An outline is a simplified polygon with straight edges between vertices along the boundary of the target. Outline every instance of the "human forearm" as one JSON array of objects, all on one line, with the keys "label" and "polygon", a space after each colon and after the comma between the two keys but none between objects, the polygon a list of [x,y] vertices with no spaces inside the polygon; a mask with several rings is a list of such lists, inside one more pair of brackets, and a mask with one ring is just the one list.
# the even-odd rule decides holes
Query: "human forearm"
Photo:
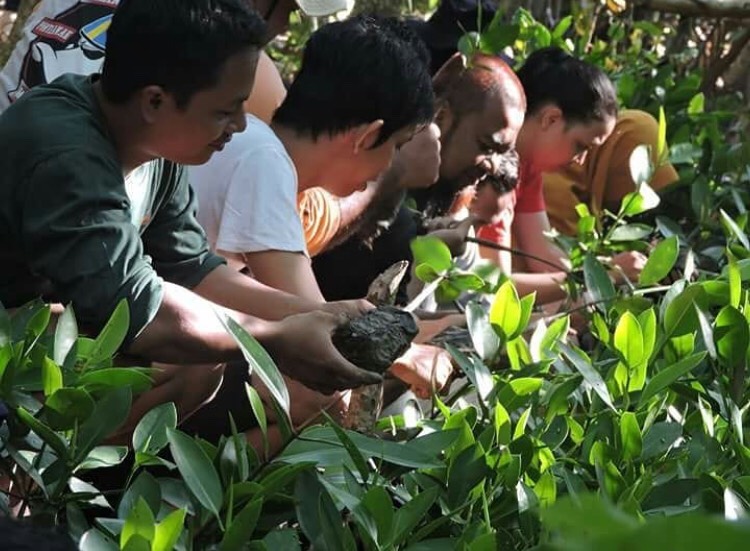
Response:
[{"label": "human forearm", "polygon": [[244,254],[245,264],[256,280],[275,289],[322,304],[324,299],[316,280],[311,265],[309,257],[302,253],[272,250]]},{"label": "human forearm", "polygon": [[209,274],[199,285],[194,288],[195,293],[210,301],[230,309],[266,320],[279,320],[291,315],[312,311],[318,309],[322,306],[321,302],[298,296],[276,289],[267,286],[226,266],[221,266]]},{"label": "human forearm", "polygon": [[220,320],[218,315],[229,315],[262,342],[274,333],[274,324],[262,321],[247,315],[220,308],[185,288],[164,282],[162,303],[154,318],[137,337],[126,352],[143,357],[151,361],[176,364],[185,363],[205,363],[229,361],[242,358],[242,354],[233,338],[228,334]]},{"label": "human forearm", "polygon": [[511,278],[520,297],[536,291],[536,304],[544,304],[563,299],[568,295],[562,286],[566,278],[566,272],[526,273],[519,273],[512,273]]}]

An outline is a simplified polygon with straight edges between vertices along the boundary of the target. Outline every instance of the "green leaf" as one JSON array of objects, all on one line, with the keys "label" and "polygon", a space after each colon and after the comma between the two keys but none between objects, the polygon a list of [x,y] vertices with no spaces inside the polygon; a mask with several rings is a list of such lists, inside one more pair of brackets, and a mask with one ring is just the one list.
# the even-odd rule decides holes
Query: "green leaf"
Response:
[{"label": "green leaf", "polygon": [[638,315],[638,320],[642,330],[644,351],[644,361],[648,361],[653,353],[656,342],[657,325],[656,314],[654,308],[650,308]]},{"label": "green leaf", "polygon": [[722,209],[720,209],[720,213],[722,222],[732,236],[733,235],[741,243],[744,248],[750,250],[750,243],[746,234],[740,228],[736,222]]},{"label": "green leaf", "polygon": [[555,477],[551,470],[547,470],[542,475],[534,486],[533,490],[539,500],[541,507],[547,507],[553,505],[557,497],[557,486]]},{"label": "green leaf", "polygon": [[127,455],[129,449],[125,446],[100,446],[93,449],[80,465],[75,469],[78,471],[103,468],[115,466],[121,464]]},{"label": "green leaf", "polygon": [[629,312],[625,312],[621,317],[615,330],[614,339],[614,343],[615,349],[619,352],[622,359],[626,364],[631,372],[635,372],[644,361],[644,349],[643,336],[640,324],[634,315]]},{"label": "green leaf", "polygon": [[422,281],[426,283],[430,283],[435,280],[441,276],[428,264],[421,264],[416,267],[414,271],[417,278]]},{"label": "green leaf", "polygon": [[643,440],[642,460],[646,461],[663,455],[682,437],[682,427],[679,423],[665,422],[654,423],[645,434]]},{"label": "green leaf", "polygon": [[520,299],[521,314],[517,330],[510,338],[510,340],[514,340],[525,331],[529,323],[536,299],[536,292],[533,292]]},{"label": "green leaf", "polygon": [[240,347],[251,372],[257,374],[276,402],[280,405],[288,421],[289,417],[290,399],[288,390],[282,376],[274,362],[262,346],[241,326],[230,317],[221,314],[220,318],[225,327]]},{"label": "green leaf", "polygon": [[625,412],[620,419],[620,433],[622,444],[622,459],[627,461],[639,458],[641,454],[643,446],[642,438],[639,425],[635,413],[631,412]]},{"label": "green leaf", "polygon": [[72,305],[68,305],[65,309],[57,322],[54,341],[53,358],[56,364],[63,365],[70,351],[73,347],[78,337],[78,328]]},{"label": "green leaf", "polygon": [[63,387],[63,376],[61,368],[56,362],[45,356],[42,366],[42,381],[45,396],[49,396]]},{"label": "green leaf", "polygon": [[668,305],[664,314],[664,320],[663,322],[665,331],[664,340],[695,332],[699,328],[699,324],[695,311],[694,304],[700,305],[699,301],[702,288],[698,286],[689,286],[675,297]]},{"label": "green leaf", "polygon": [[497,445],[507,446],[511,440],[511,420],[507,411],[499,401],[495,406],[494,415],[494,421],[495,437]]},{"label": "green leaf", "polygon": [[683,359],[672,365],[656,373],[647,383],[641,395],[639,402],[639,408],[643,407],[647,401],[667,388],[682,377],[689,373],[702,362],[706,355],[706,352],[700,352]]},{"label": "green leaf", "polygon": [[729,286],[729,305],[735,308],[739,308],[741,299],[742,283],[741,275],[739,267],[733,255],[728,254],[729,262],[727,266],[727,275]]},{"label": "green leaf", "polygon": [[642,285],[652,285],[657,283],[664,279],[672,270],[678,258],[679,250],[679,240],[677,236],[673,236],[660,242],[650,254],[646,263],[639,277],[639,283]]},{"label": "green leaf", "polygon": [[12,325],[10,317],[7,311],[0,302],[0,348],[4,347],[8,344],[12,342]]},{"label": "green leaf", "polygon": [[161,522],[156,525],[151,551],[171,551],[173,550],[183,530],[186,513],[185,509],[177,509],[165,517]]},{"label": "green leaf", "polygon": [[269,452],[268,433],[267,434],[268,427],[266,414],[264,405],[257,390],[249,384],[245,382],[245,388],[248,399],[261,431],[263,438],[265,455],[267,456]]},{"label": "green leaf", "polygon": [[133,536],[140,536],[149,542],[153,542],[155,531],[155,521],[153,513],[146,502],[140,497],[134,507],[129,513],[123,526],[120,536],[120,545],[123,550]]},{"label": "green leaf", "polygon": [[78,437],[76,441],[76,461],[82,461],[94,447],[100,443],[108,436],[115,432],[126,420],[130,411],[132,396],[129,388],[120,388],[109,392],[96,402],[93,412],[79,428]]},{"label": "green leaf", "polygon": [[388,542],[392,540],[394,524],[394,514],[393,505],[389,496],[385,489],[379,486],[375,486],[366,492],[361,501],[361,507],[364,508],[375,522],[377,533],[377,538],[379,542]]},{"label": "green leaf", "polygon": [[597,309],[602,312],[606,312],[607,308],[606,302],[615,297],[615,288],[607,272],[601,264],[590,252],[584,259],[584,278],[586,286],[592,297],[593,301],[597,303]]},{"label": "green leaf", "polygon": [[719,360],[728,367],[733,368],[743,363],[747,356],[748,344],[750,344],[750,331],[747,321],[742,313],[732,306],[725,306],[716,317],[714,324],[714,338]]},{"label": "green leaf", "polygon": [[622,198],[619,214],[621,216],[634,216],[655,208],[660,204],[660,197],[645,181],[638,186],[637,190],[627,194]]},{"label": "green leaf", "polygon": [[648,146],[642,144],[635,147],[630,156],[629,162],[629,166],[632,179],[636,186],[649,183],[653,174],[653,167],[651,161],[650,151]]},{"label": "green leaf", "polygon": [[141,499],[149,506],[152,513],[158,513],[160,508],[162,498],[162,494],[159,482],[149,472],[144,470],[138,475],[130,486],[126,490],[121,499],[117,509],[118,517],[125,518]]},{"label": "green leaf", "polygon": [[664,107],[660,105],[659,113],[657,143],[657,154],[656,156],[659,161],[665,160],[668,153],[667,148],[666,137],[667,125]]},{"label": "green leaf", "polygon": [[717,353],[714,341],[713,329],[704,312],[695,304],[696,315],[699,322],[702,338],[709,356],[713,359],[717,359]]},{"label": "green leaf", "polygon": [[362,479],[365,483],[369,478],[369,471],[364,457],[360,451],[345,431],[340,427],[335,422],[325,410],[322,413],[339,440],[349,455],[358,471]]},{"label": "green leaf", "polygon": [[80,376],[77,381],[77,385],[83,387],[92,392],[99,392],[106,389],[111,389],[125,387],[129,387],[132,394],[139,394],[148,390],[152,387],[153,380],[148,374],[155,370],[147,368],[130,368],[119,367],[115,368],[103,368],[87,372]]},{"label": "green leaf", "polygon": [[619,226],[613,230],[610,236],[610,240],[613,242],[619,242],[640,241],[645,239],[652,233],[652,228],[643,224],[628,224]]},{"label": "green leaf", "polygon": [[122,299],[116,307],[110,318],[95,340],[92,349],[89,354],[89,360],[86,365],[94,365],[114,356],[122,344],[126,336],[130,326],[130,318],[128,304],[126,299]]},{"label": "green leaf", "polygon": [[558,346],[563,354],[577,371],[582,375],[584,379],[592,388],[605,404],[613,410],[615,410],[612,400],[606,385],[601,376],[591,363],[591,361],[585,353],[579,349],[560,343]]},{"label": "green leaf", "polygon": [[423,519],[427,518],[427,514],[430,508],[435,502],[439,493],[439,488],[436,486],[426,489],[417,495],[413,497],[397,510],[393,519],[393,536],[391,543],[395,545],[403,544],[411,534],[414,529]]},{"label": "green leaf", "polygon": [[500,346],[500,339],[491,326],[486,310],[481,306],[475,302],[471,302],[467,305],[466,312],[467,323],[474,348],[482,360],[488,361],[494,358],[498,353]]},{"label": "green leaf", "polygon": [[494,298],[489,315],[490,322],[500,333],[507,341],[511,336],[515,334],[521,321],[521,304],[515,288],[512,282],[509,280],[501,285]]},{"label": "green leaf", "polygon": [[53,449],[59,458],[64,459],[68,459],[68,450],[66,444],[61,437],[50,428],[36,418],[20,406],[16,411],[20,420],[32,430],[49,446]]},{"label": "green leaf", "polygon": [[218,520],[223,500],[223,493],[218,474],[207,454],[194,439],[177,430],[167,429],[167,434],[170,450],[178,469],[190,491],[200,504],[215,515]]},{"label": "green leaf", "polygon": [[486,365],[482,362],[469,357],[449,343],[445,344],[446,349],[472,384],[482,402],[484,403],[494,387],[492,375]]},{"label": "green leaf", "polygon": [[450,269],[452,265],[452,256],[449,248],[442,240],[436,237],[427,235],[413,239],[410,245],[414,258],[414,265],[426,264],[432,267],[434,271],[439,274]]},{"label": "green leaf", "polygon": [[132,441],[133,449],[137,452],[153,455],[157,454],[168,444],[167,429],[175,429],[177,425],[177,412],[174,403],[169,403],[161,404],[148,412],[139,422],[133,433]]},{"label": "green leaf", "polygon": [[280,529],[276,528],[265,536],[261,542],[266,546],[266,551],[300,551],[301,547],[298,534],[296,530],[288,528],[286,529]]},{"label": "green leaf", "polygon": [[92,528],[83,535],[79,543],[79,551],[119,551],[120,547],[114,541],[97,529]]},{"label": "green leaf", "polygon": [[459,453],[452,461],[448,472],[447,491],[447,503],[452,510],[471,500],[471,493],[491,473],[484,458],[485,454],[480,445],[474,444]]},{"label": "green leaf", "polygon": [[86,391],[75,388],[61,388],[46,399],[43,411],[44,417],[52,429],[58,430],[67,430],[79,425],[88,419],[94,411],[95,405],[94,401]]},{"label": "green leaf", "polygon": [[701,92],[694,96],[690,101],[687,110],[688,115],[694,116],[700,114],[704,112],[705,100],[705,95]]},{"label": "green leaf", "polygon": [[262,507],[263,503],[262,498],[256,498],[247,504],[234,519],[225,534],[221,542],[220,551],[239,551],[243,550],[255,531]]},{"label": "green leaf", "polygon": [[459,273],[450,275],[449,280],[454,287],[461,291],[467,292],[481,290],[484,286],[484,281],[477,275],[470,273]]}]

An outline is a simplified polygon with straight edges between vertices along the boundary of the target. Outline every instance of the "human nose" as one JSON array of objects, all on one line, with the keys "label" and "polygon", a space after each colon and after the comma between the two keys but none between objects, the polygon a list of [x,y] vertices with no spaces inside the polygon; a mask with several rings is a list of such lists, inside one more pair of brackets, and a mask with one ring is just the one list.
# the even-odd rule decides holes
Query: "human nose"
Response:
[{"label": "human nose", "polygon": [[246,129],[247,125],[247,119],[243,108],[241,106],[237,111],[232,119],[230,123],[229,133],[241,133]]}]

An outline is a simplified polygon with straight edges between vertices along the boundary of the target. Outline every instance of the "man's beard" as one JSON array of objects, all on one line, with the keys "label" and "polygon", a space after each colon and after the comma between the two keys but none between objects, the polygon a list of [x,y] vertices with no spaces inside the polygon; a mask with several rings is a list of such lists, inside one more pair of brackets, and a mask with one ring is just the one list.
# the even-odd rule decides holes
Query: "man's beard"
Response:
[{"label": "man's beard", "polygon": [[425,219],[446,216],[453,202],[460,191],[467,187],[465,178],[461,177],[451,179],[439,178],[437,182],[427,189],[413,190],[412,195],[416,202],[417,208],[422,214]]}]

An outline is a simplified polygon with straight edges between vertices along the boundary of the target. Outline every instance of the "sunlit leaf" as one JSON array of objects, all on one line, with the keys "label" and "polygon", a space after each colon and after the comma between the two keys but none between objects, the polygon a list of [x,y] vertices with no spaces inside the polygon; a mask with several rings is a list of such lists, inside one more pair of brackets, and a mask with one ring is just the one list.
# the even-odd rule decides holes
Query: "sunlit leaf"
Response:
[{"label": "sunlit leaf", "polygon": [[515,333],[519,326],[522,314],[520,301],[514,285],[509,280],[502,284],[496,294],[491,307],[489,317],[491,324],[499,330],[503,337],[507,340]]},{"label": "sunlit leaf", "polygon": [[427,235],[429,236],[421,236],[413,239],[410,245],[413,256],[415,265],[426,264],[439,274],[449,269],[452,265],[452,256],[449,248],[442,240],[436,237]]},{"label": "sunlit leaf", "polygon": [[642,144],[635,147],[630,156],[629,165],[632,181],[638,186],[644,183],[648,183],[652,177],[653,171],[653,167],[651,162],[651,158],[648,146]]},{"label": "sunlit leaf", "polygon": [[174,403],[166,403],[158,406],[148,412],[139,422],[134,431],[132,441],[133,449],[138,452],[151,454],[155,454],[159,452],[168,444],[167,429],[175,429],[177,425],[177,411]]},{"label": "sunlit leaf", "polygon": [[122,299],[118,304],[107,322],[95,340],[92,348],[89,354],[89,359],[88,364],[96,364],[115,355],[125,338],[130,326],[130,316],[128,304],[126,299]]},{"label": "sunlit leaf", "polygon": [[732,368],[739,365],[745,361],[750,340],[750,331],[747,321],[742,313],[732,306],[726,306],[717,314],[714,324],[714,339],[719,359],[728,367]]},{"label": "sunlit leaf", "polygon": [[646,403],[649,399],[663,391],[676,381],[690,372],[697,367],[706,356],[706,352],[701,352],[685,358],[674,364],[656,373],[647,383],[640,397],[639,407]]},{"label": "sunlit leaf", "polygon": [[639,277],[639,283],[642,285],[652,285],[658,283],[670,273],[674,266],[678,258],[679,252],[679,242],[678,237],[674,236],[660,242],[649,255],[648,259]]},{"label": "sunlit leaf", "polygon": [[60,366],[64,365],[66,359],[75,342],[78,337],[78,328],[72,305],[68,305],[57,321],[55,332],[53,359]]},{"label": "sunlit leaf", "polygon": [[590,359],[583,352],[576,348],[560,343],[559,347],[563,354],[571,363],[576,370],[582,375],[584,379],[607,406],[614,410],[615,409],[608,389],[601,376],[593,366]]},{"label": "sunlit leaf", "polygon": [[139,536],[143,538],[148,542],[152,542],[154,537],[155,529],[155,521],[153,513],[149,507],[143,499],[139,498],[134,508],[130,510],[127,517],[120,536],[120,545],[123,550],[133,536]]},{"label": "sunlit leaf", "polygon": [[152,551],[169,551],[173,550],[184,528],[183,524],[186,516],[186,511],[182,509],[177,509],[168,515],[160,522],[156,525],[154,537],[152,543]]},{"label": "sunlit leaf", "polygon": [[622,457],[626,460],[632,460],[636,459],[641,455],[643,444],[639,425],[635,413],[631,412],[625,412],[620,419],[620,433],[622,445]]}]

